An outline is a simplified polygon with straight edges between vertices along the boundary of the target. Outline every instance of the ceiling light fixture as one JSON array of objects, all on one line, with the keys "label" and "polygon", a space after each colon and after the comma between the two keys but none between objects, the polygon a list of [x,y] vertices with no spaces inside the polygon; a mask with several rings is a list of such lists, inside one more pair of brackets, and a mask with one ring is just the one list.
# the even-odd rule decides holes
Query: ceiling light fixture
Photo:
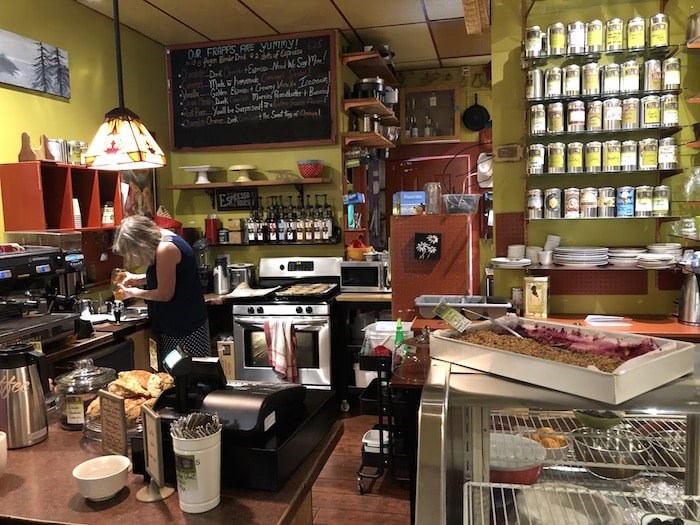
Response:
[{"label": "ceiling light fixture", "polygon": [[119,106],[109,111],[91,143],[85,156],[87,166],[98,169],[116,171],[122,170],[145,169],[161,167],[166,164],[165,154],[135,113],[128,109],[124,105],[120,28],[118,0],[113,0],[113,10]]}]

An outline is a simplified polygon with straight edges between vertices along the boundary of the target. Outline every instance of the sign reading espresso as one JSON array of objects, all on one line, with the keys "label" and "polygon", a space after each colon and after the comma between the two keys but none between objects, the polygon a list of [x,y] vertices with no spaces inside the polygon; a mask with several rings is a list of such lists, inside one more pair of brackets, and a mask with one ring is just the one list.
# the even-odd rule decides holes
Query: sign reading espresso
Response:
[{"label": "sign reading espresso", "polygon": [[172,144],[177,149],[197,148],[218,149],[297,146],[311,144],[330,144],[335,142],[335,60],[335,31],[322,31],[260,38],[168,47]]}]

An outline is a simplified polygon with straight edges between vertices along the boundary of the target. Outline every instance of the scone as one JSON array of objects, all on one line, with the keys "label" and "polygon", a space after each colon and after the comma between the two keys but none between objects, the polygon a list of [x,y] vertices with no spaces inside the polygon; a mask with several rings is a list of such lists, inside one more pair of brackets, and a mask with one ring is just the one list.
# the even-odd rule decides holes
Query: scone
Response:
[{"label": "scone", "polygon": [[137,380],[143,389],[147,389],[149,379],[151,378],[152,373],[148,371],[144,370],[131,370],[129,371],[123,371],[118,373],[118,378],[127,377]]},{"label": "scone", "polygon": [[108,386],[108,391],[121,397],[127,398],[144,397],[149,397],[148,391],[142,387],[138,380],[123,373],[119,378],[111,382]]},{"label": "scone", "polygon": [[100,397],[98,396],[90,402],[86,410],[86,416],[91,417],[100,417]]},{"label": "scone", "polygon": [[152,397],[156,398],[165,390],[171,387],[174,383],[172,376],[164,372],[160,372],[155,374],[151,374],[151,376],[148,382],[147,389],[149,393]]}]

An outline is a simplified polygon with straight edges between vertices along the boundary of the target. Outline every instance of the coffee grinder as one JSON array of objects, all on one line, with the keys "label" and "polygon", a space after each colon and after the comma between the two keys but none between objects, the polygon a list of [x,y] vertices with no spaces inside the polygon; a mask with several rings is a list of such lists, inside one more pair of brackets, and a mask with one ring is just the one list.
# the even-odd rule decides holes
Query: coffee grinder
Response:
[{"label": "coffee grinder", "polygon": [[212,286],[212,270],[210,262],[210,241],[205,237],[199,237],[192,245],[195,254],[200,282],[203,293],[211,292]]}]

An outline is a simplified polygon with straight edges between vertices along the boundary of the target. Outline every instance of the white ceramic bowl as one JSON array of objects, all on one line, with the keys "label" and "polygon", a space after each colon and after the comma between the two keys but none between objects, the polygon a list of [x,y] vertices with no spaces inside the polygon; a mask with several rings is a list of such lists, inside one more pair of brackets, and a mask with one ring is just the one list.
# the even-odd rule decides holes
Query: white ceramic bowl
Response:
[{"label": "white ceramic bowl", "polygon": [[87,499],[98,501],[106,500],[114,496],[125,486],[130,465],[130,461],[127,457],[120,455],[107,455],[88,460],[76,466],[72,473],[77,483],[79,492]]}]

